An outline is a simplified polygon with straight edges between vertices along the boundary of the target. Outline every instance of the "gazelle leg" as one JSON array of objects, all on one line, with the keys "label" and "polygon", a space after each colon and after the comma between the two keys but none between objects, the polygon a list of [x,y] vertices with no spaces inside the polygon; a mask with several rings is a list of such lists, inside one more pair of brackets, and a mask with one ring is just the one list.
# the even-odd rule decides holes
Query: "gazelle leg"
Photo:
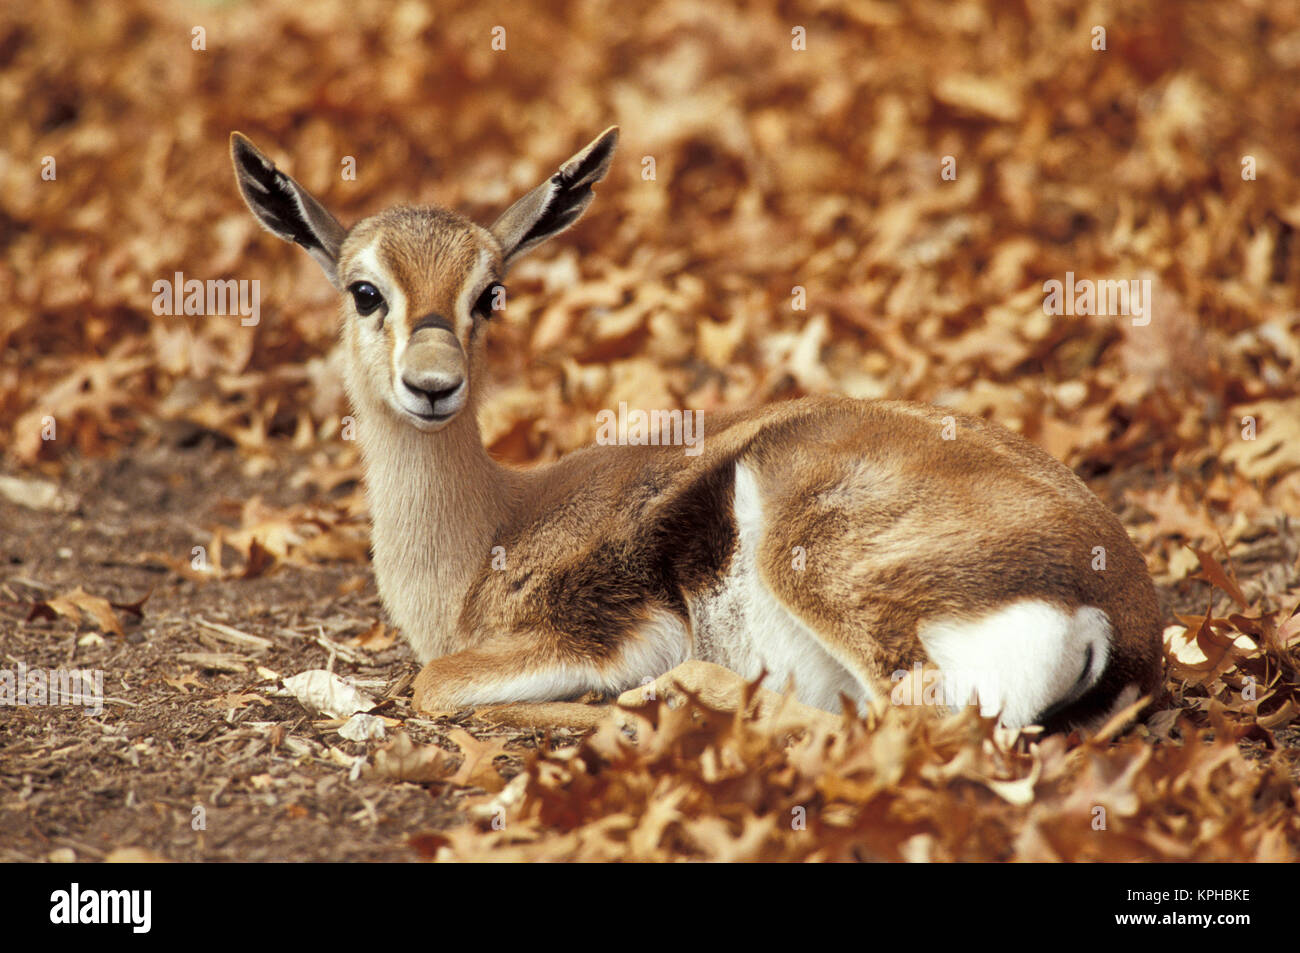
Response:
[{"label": "gazelle leg", "polygon": [[567,671],[551,659],[531,657],[523,647],[510,651],[469,650],[435,658],[425,665],[416,677],[412,685],[415,708],[428,712],[442,712],[497,702],[534,701],[576,696],[593,687],[580,670]]},{"label": "gazelle leg", "polygon": [[487,640],[487,647],[450,654],[428,662],[413,682],[415,706],[424,711],[442,711],[495,703],[554,701],[575,698],[593,690],[615,695],[656,677],[689,657],[689,638],[684,622],[667,610],[653,610],[634,627],[601,647],[553,633],[539,633]]}]

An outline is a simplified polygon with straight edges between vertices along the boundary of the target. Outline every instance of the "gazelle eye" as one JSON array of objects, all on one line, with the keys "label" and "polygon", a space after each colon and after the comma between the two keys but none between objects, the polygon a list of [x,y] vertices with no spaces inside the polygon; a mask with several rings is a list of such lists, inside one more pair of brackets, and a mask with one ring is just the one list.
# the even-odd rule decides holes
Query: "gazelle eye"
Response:
[{"label": "gazelle eye", "polygon": [[473,312],[485,318],[490,318],[494,312],[504,309],[505,299],[506,290],[501,283],[492,283],[482,293],[473,307]]},{"label": "gazelle eye", "polygon": [[352,296],[357,312],[363,316],[370,315],[384,303],[383,297],[373,284],[363,281],[353,283],[348,289]]}]

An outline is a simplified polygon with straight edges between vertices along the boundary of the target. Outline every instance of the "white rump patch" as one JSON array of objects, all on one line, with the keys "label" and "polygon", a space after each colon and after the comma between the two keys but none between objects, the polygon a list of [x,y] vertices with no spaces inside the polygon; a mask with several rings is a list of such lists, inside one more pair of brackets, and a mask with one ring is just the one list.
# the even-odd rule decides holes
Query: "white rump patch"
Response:
[{"label": "white rump patch", "polygon": [[976,620],[946,619],[922,622],[917,633],[928,655],[943,673],[945,697],[960,705],[976,700],[983,716],[999,715],[1005,726],[1017,729],[1033,722],[1050,707],[1077,699],[1100,678],[1109,656],[1111,627],[1107,614],[1094,607],[1081,607],[1072,613],[1042,600],[1031,599],[1012,603]]}]

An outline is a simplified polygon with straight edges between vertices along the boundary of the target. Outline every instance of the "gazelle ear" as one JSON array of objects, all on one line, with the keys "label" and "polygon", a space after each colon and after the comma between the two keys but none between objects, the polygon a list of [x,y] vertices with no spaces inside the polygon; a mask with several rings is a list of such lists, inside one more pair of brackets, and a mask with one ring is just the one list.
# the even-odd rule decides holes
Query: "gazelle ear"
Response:
[{"label": "gazelle ear", "polygon": [[495,221],[490,230],[501,244],[507,266],[530,249],[571,226],[581,215],[593,199],[592,186],[606,175],[618,137],[618,127],[612,126],[563,164],[553,176],[518,200]]},{"label": "gazelle ear", "polygon": [[321,265],[333,285],[338,289],[337,261],[347,231],[316,199],[293,179],[277,169],[273,162],[260,152],[247,137],[238,132],[232,132],[230,140],[231,155],[240,192],[253,214],[264,227],[282,239],[299,244]]}]

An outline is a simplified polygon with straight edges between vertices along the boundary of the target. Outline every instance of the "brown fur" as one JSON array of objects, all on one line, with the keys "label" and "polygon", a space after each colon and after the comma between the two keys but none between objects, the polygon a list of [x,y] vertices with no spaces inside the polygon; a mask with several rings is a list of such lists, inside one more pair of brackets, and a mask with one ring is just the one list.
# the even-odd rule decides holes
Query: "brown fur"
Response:
[{"label": "brown fur", "polygon": [[[1154,590],[1143,561],[1117,520],[1071,472],[1027,441],[983,420],[909,403],[813,397],[705,420],[702,453],[691,457],[675,446],[589,446],[549,466],[520,470],[499,466],[484,451],[475,417],[486,319],[471,306],[519,254],[575,221],[608,166],[616,134],[609,129],[485,229],[442,209],[392,208],[347,230],[238,134],[232,138],[232,156],[245,198],[264,226],[307,249],[341,291],[368,281],[383,295],[384,308],[364,316],[345,293],[341,317],[348,390],[358,417],[373,520],[375,569],[383,602],[425,665],[414,684],[417,705],[432,710],[515,699],[491,697],[513,678],[543,701],[596,688],[617,691],[662,674],[666,655],[681,660],[692,652],[692,604],[722,586],[738,548],[733,496],[740,465],[755,476],[763,510],[757,572],[766,591],[863,685],[886,692],[890,673],[926,660],[917,626],[937,618],[972,619],[1019,599],[1040,599],[1067,611],[1092,606],[1105,612],[1113,628],[1108,666],[1090,690],[1064,709],[1044,712],[1051,728],[1080,723],[1105,712],[1127,684],[1154,691],[1160,675],[1160,625]],[[1097,546],[1106,550],[1106,570],[1091,568]],[[805,566],[791,568],[795,548],[807,554]],[[956,423],[955,439],[942,438],[948,417]]]},{"label": "brown fur", "polygon": [[[1068,608],[1093,604],[1113,619],[1116,645],[1105,677],[1079,709],[1097,709],[1131,681],[1151,692],[1159,677],[1159,614],[1153,587],[1142,560],[1117,520],[1073,474],[1030,443],[980,419],[957,415],[957,439],[945,442],[939,434],[948,411],[900,402],[810,398],[706,422],[705,452],[692,459],[673,447],[592,447],[525,474],[521,497],[493,538],[518,568],[495,572],[486,557],[469,588],[457,626],[461,639],[517,647],[534,666],[578,658],[601,663],[644,618],[647,604],[685,614],[685,598],[718,582],[735,537],[728,511],[734,463],[744,458],[758,474],[773,511],[763,554],[764,579],[785,605],[856,665],[856,673],[879,688],[891,673],[926,659],[916,636],[918,621],[933,616],[976,616],[1016,598],[1038,595]],[[483,656],[450,656],[430,662],[416,685],[436,706],[441,686],[482,675]],[[806,569],[793,571],[789,554],[798,545],[807,551]],[[1107,571],[1091,570],[1095,545],[1107,550]],[[507,650],[499,665],[523,664]]]}]

